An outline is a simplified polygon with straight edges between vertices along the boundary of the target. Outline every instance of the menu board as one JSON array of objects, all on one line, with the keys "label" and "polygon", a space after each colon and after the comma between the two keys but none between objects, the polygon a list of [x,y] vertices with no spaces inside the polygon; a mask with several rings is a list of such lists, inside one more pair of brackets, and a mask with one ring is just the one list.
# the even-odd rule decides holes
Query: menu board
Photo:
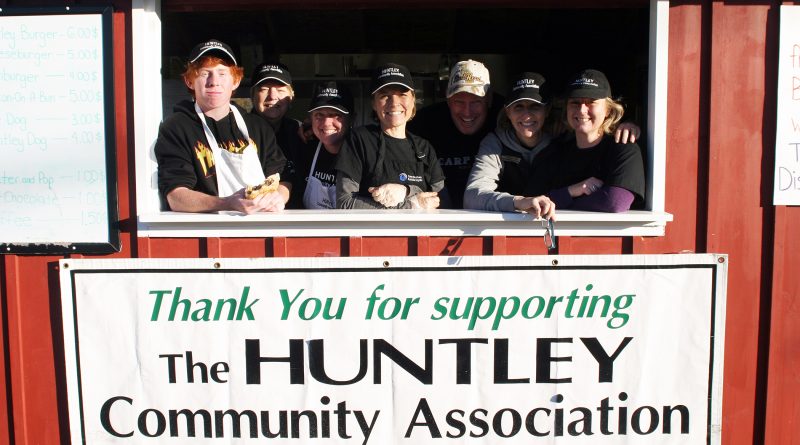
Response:
[{"label": "menu board", "polygon": [[117,219],[111,38],[111,8],[67,7],[59,10],[0,8],[0,159],[0,253],[105,253],[119,250]]}]

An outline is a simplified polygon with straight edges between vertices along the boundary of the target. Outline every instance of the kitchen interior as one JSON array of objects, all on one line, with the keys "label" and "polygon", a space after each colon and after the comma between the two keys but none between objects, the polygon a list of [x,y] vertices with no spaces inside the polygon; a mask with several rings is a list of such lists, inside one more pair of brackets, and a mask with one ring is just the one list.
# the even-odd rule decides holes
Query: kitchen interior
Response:
[{"label": "kitchen interior", "polygon": [[536,71],[543,74],[558,92],[567,76],[583,68],[598,68],[608,75],[614,95],[621,97],[626,107],[626,117],[646,128],[649,13],[647,6],[609,9],[489,8],[439,9],[289,9],[285,10],[255,9],[219,11],[170,11],[166,0],[162,17],[162,63],[164,117],[169,115],[173,105],[188,96],[181,77],[189,50],[197,43],[214,37],[232,46],[245,70],[245,78],[233,99],[248,110],[251,106],[249,97],[250,77],[253,68],[262,61],[280,61],[290,69],[296,96],[288,115],[301,120],[305,117],[313,85],[318,81],[334,79],[346,83],[356,99],[356,125],[371,121],[367,89],[372,68],[387,61],[407,65],[414,76],[418,106],[422,107],[443,100],[450,68],[456,61],[469,58],[481,61],[490,69],[493,89],[502,95],[507,90],[509,77],[521,71]]}]

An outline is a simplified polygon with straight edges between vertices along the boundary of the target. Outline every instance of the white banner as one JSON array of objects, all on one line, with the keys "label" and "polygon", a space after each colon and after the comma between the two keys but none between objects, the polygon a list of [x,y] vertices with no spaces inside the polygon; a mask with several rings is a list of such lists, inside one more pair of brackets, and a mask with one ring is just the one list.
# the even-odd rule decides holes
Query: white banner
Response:
[{"label": "white banner", "polygon": [[192,444],[198,443],[359,444],[530,444],[694,444],[719,443],[726,273],[726,257],[717,255],[599,256],[130,260],[61,260],[62,307],[72,443],[102,444],[127,443]]}]

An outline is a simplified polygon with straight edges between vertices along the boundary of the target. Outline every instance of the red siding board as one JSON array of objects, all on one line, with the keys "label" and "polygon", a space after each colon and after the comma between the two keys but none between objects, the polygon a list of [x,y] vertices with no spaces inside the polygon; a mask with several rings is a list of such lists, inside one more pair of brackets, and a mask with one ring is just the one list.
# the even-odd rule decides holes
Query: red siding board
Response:
[{"label": "red siding board", "polygon": [[430,237],[428,247],[429,255],[450,256],[482,255],[490,251],[487,238],[477,237],[455,237],[451,238],[445,237]]},{"label": "red siding board", "polygon": [[289,238],[287,241],[287,256],[292,257],[318,257],[327,256],[336,257],[343,256],[342,248],[343,244],[342,239],[338,238]]},{"label": "red siding board", "polygon": [[266,244],[267,240],[256,238],[219,238],[218,241],[220,245],[220,252],[219,257],[232,258],[257,258],[266,256]]},{"label": "red siding board", "polygon": [[558,242],[558,254],[617,254],[628,253],[623,249],[624,239],[622,238],[599,237],[595,238],[563,237],[559,237]]},{"label": "red siding board", "polygon": [[698,209],[701,190],[698,175],[701,151],[707,150],[707,141],[700,135],[707,134],[707,117],[704,113],[704,102],[708,101],[708,90],[703,80],[707,75],[705,62],[708,50],[703,44],[703,26],[704,8],[700,5],[671,6],[669,13],[669,44],[670,52],[668,70],[668,107],[666,144],[667,150],[666,163],[665,210],[673,215],[674,220],[666,226],[666,237],[634,238],[633,243],[634,253],[666,253],[702,251],[704,246],[698,248],[696,241],[698,228],[703,226],[704,221],[698,221],[699,215],[704,217],[705,209]]},{"label": "red siding board", "polygon": [[58,298],[58,279],[54,278],[48,265],[59,258],[45,256],[7,256],[6,261],[6,297],[5,301],[8,317],[9,366],[10,370],[12,403],[14,408],[14,440],[20,444],[36,444],[59,443],[59,421],[56,385],[56,369],[63,370],[61,363],[57,368],[54,360],[53,323],[60,328],[60,320],[56,321],[52,317],[60,317],[60,313],[51,312],[51,298]]},{"label": "red siding board", "polygon": [[201,255],[201,251],[206,251],[205,244],[201,245],[205,240],[193,238],[154,238],[149,240],[148,244],[149,253],[149,257],[154,258],[199,258],[208,257],[205,254]]},{"label": "red siding board", "polygon": [[[506,237],[506,255],[546,255],[548,251],[544,243],[544,239],[541,235],[536,237]],[[561,238],[558,239],[560,244]]]},{"label": "red siding board", "polygon": [[[6,379],[7,371],[10,371],[10,364],[8,360],[10,356],[10,352],[7,347],[9,329],[6,315],[0,318],[0,333],[3,337],[0,343],[0,353],[3,359],[0,368],[0,393],[6,397],[6,402],[11,401],[12,403],[8,403],[0,404],[0,443],[11,443],[11,434],[14,426],[9,424],[13,415],[13,399],[11,396],[11,382]],[[13,256],[5,256],[0,259],[0,304],[2,304],[3,313],[6,314],[9,291],[7,283],[11,277],[10,268],[6,266],[8,262],[12,261]]]},{"label": "red siding board", "polygon": [[368,238],[361,238],[362,248],[362,256],[409,256],[411,253],[411,248],[417,248],[411,245],[412,240],[407,237],[370,237]]},{"label": "red siding board", "polygon": [[[757,405],[758,345],[761,313],[762,219],[760,184],[762,179],[763,134],[764,98],[766,91],[765,67],[766,35],[769,5],[729,5],[715,2],[712,6],[709,167],[708,204],[707,251],[729,254],[725,368],[723,399],[723,444],[751,444],[759,435]],[[736,95],[730,91],[735,84]]]}]

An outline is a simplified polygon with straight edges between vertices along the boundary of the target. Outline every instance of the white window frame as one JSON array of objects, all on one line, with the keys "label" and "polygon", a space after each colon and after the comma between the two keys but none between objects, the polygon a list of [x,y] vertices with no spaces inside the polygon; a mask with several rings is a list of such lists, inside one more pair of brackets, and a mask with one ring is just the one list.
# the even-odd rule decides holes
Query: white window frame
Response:
[{"label": "white window frame", "polygon": [[[218,214],[192,214],[161,211],[157,190],[156,165],[153,149],[162,115],[161,42],[160,0],[132,0],[133,93],[137,226],[139,237],[275,237],[372,236],[537,236],[542,234],[542,227],[525,214],[453,210],[419,211],[341,211],[292,210],[277,214],[242,215],[226,212]],[[672,221],[672,215],[665,212],[665,189],[669,7],[669,0],[650,0],[647,161],[646,201],[650,210],[610,213],[558,211],[557,235],[569,236],[664,236],[667,221]]]}]

